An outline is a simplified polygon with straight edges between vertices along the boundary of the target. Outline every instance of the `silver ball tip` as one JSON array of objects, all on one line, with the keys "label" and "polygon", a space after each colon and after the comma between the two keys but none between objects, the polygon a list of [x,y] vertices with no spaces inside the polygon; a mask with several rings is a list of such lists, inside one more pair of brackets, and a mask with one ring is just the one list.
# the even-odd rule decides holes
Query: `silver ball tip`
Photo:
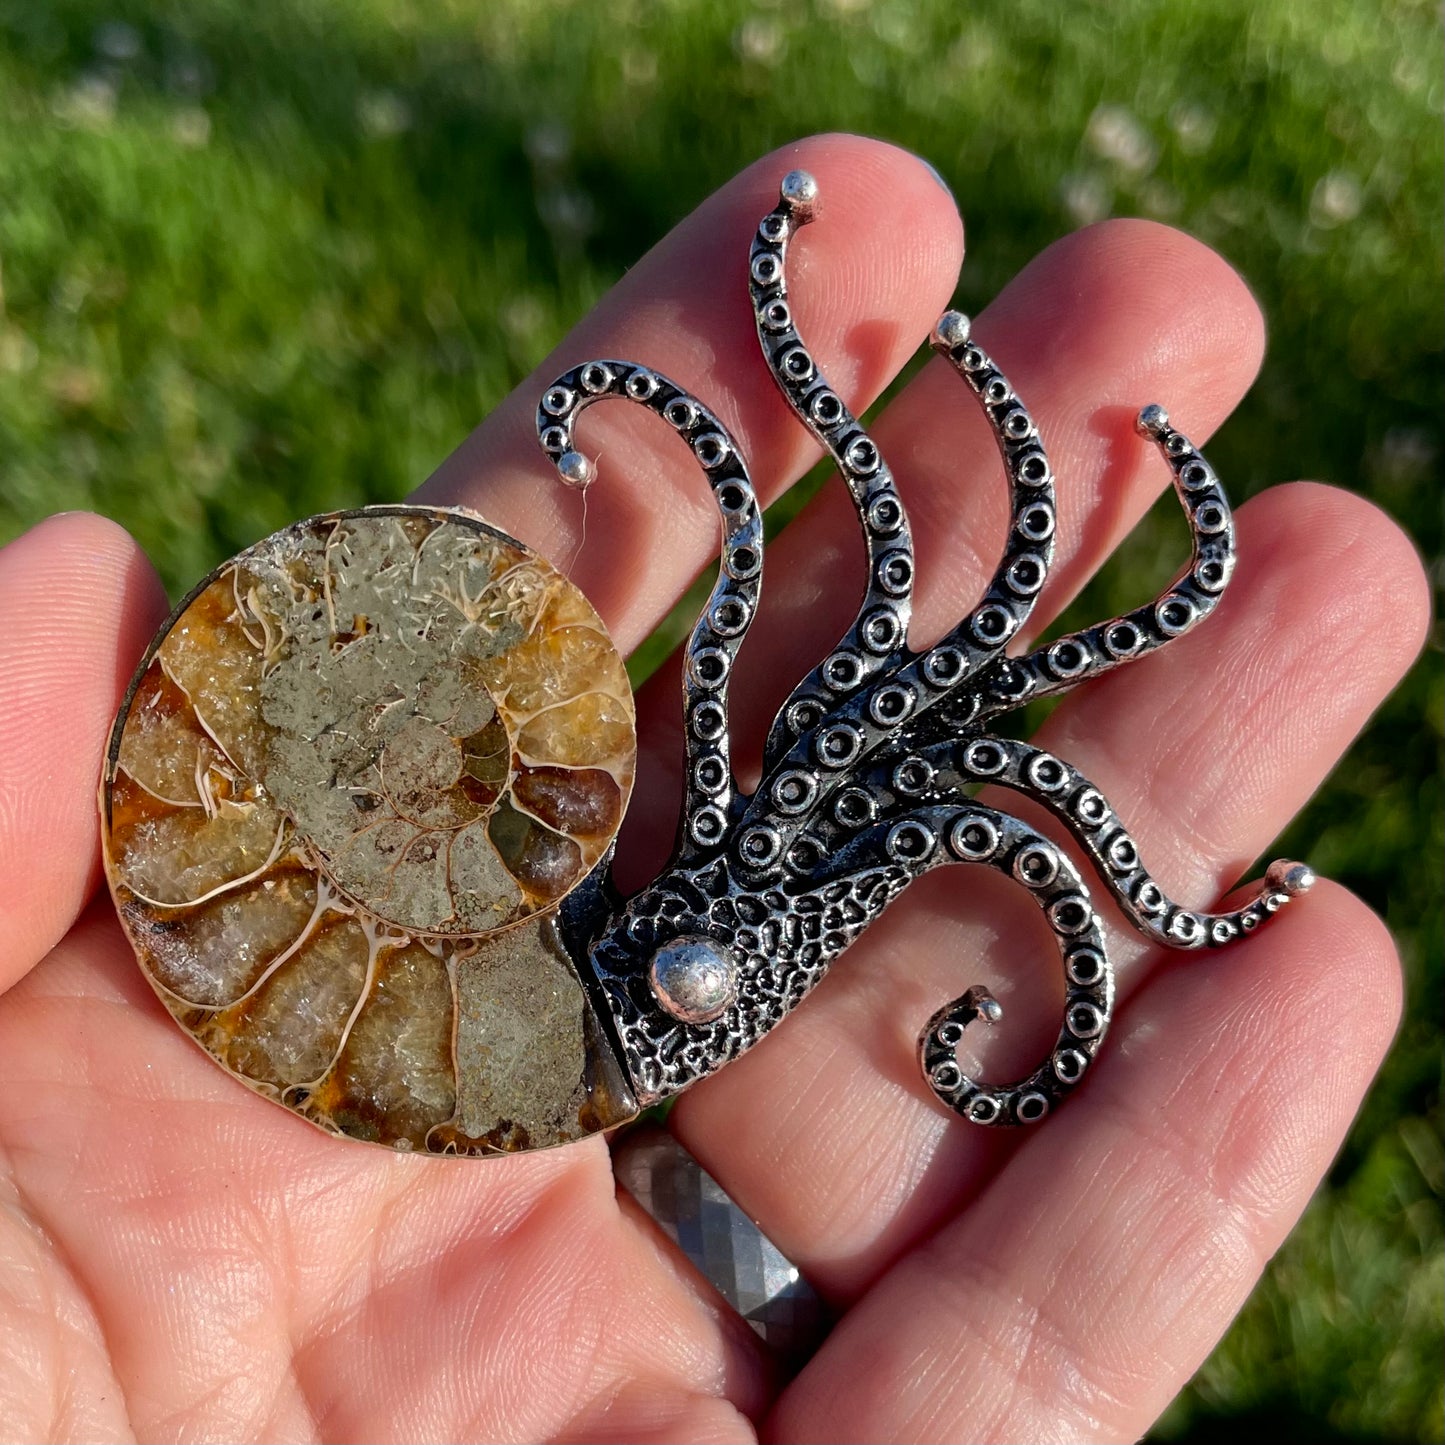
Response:
[{"label": "silver ball tip", "polygon": [[1149,404],[1140,410],[1136,423],[1136,428],[1141,435],[1157,437],[1169,428],[1169,416],[1165,408],[1157,404]]},{"label": "silver ball tip", "polygon": [[950,351],[968,342],[971,334],[971,321],[966,315],[956,310],[948,310],[941,316],[933,329],[932,342],[936,347]]},{"label": "silver ball tip", "polygon": [[998,1023],[1003,1018],[1003,1007],[986,986],[976,985],[966,991],[961,1001],[964,1006],[973,1010],[975,1016],[990,1025]]},{"label": "silver ball tip", "polygon": [[564,452],[557,460],[556,469],[560,480],[569,487],[578,490],[586,489],[596,479],[596,465],[590,459],[575,451]]},{"label": "silver ball tip", "polygon": [[790,171],[783,179],[780,186],[780,195],[782,202],[804,213],[811,213],[817,203],[819,195],[819,186],[815,177],[809,172],[800,169]]},{"label": "silver ball tip", "polygon": [[1317,875],[1308,864],[1288,860],[1277,860],[1268,867],[1266,878],[1269,885],[1292,897],[1298,897],[1308,892],[1317,881]]}]

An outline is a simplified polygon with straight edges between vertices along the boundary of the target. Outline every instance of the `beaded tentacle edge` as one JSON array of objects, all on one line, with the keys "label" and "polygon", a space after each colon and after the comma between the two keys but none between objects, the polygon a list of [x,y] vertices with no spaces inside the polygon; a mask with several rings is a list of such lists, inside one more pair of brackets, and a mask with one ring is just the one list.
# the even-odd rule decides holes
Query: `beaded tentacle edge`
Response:
[{"label": "beaded tentacle edge", "polygon": [[1254,928],[1314,882],[1307,866],[1277,861],[1245,905],[1225,913],[1198,913],[1172,902],[1143,867],[1135,844],[1097,788],[1060,758],[987,732],[993,718],[1154,651],[1196,626],[1215,606],[1233,571],[1234,539],[1229,505],[1208,463],[1156,405],[1142,410],[1137,425],[1168,461],[1194,544],[1189,570],[1150,604],[1012,659],[1003,650],[1024,626],[1049,573],[1055,528],[1054,476],[1034,419],[957,311],[944,314],[930,340],[977,398],[998,443],[1010,488],[1011,520],[1003,557],[977,606],[935,645],[916,653],[907,644],[915,561],[905,508],[881,451],[826,380],[795,325],[787,289],[787,246],[816,212],[819,186],[809,174],[791,172],[752,241],[747,277],[763,354],[778,387],[802,423],[834,460],[854,502],[867,547],[868,585],[856,619],[835,647],[790,693],[767,735],[762,781],[750,796],[739,787],[728,761],[727,681],[757,605],[763,555],[761,514],[739,447],[711,411],[673,383],[634,362],[595,361],[568,371],[547,390],[537,416],[539,440],[567,483],[586,485],[595,470],[574,444],[576,416],[599,399],[626,399],[656,412],[690,444],[720,510],[724,537],[718,581],[688,643],[684,680],[687,781],[677,847],[664,873],[609,915],[589,942],[589,961],[641,1103],[668,1096],[706,1076],[758,1041],[807,995],[836,957],[921,873],[948,862],[982,863],[1014,878],[1040,906],[1057,941],[1067,987],[1059,1040],[1028,1077],[996,1086],[966,1076],[956,1053],[970,1021],[996,1022],[1003,1011],[987,989],[975,985],[932,1017],[919,1040],[922,1066],[934,1095],[965,1118],[988,1125],[1039,1121],[1082,1080],[1110,1024],[1115,985],[1097,913],[1069,857],[1028,825],[971,797],[979,783],[997,783],[1043,803],[1079,842],[1128,920],[1155,942],[1184,950],[1219,946]]}]

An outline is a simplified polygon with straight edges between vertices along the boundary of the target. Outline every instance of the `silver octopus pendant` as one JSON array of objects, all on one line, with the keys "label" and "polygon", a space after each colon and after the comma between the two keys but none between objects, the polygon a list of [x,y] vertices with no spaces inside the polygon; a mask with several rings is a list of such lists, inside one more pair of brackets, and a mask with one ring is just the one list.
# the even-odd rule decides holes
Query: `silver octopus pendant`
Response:
[{"label": "silver octopus pendant", "polygon": [[573,440],[578,415],[596,401],[624,400],[654,412],[688,442],[717,505],[724,535],[717,582],[685,648],[685,801],[674,853],[656,880],[628,898],[614,889],[609,864],[636,768],[634,706],[621,659],[588,600],[547,561],[466,511],[389,505],[313,518],[261,541],[202,581],[165,624],[141,661],[111,733],[100,794],[107,874],[120,916],[144,972],[172,1016],[213,1058],[252,1089],[330,1132],[403,1150],[475,1156],[559,1145],[620,1124],[721,1068],[771,1032],[911,880],[944,863],[977,863],[1009,875],[1039,906],[1057,942],[1067,987],[1056,1045],[1029,1076],[1005,1085],[969,1078],[957,1056],[967,1025],[1002,1014],[989,990],[974,986],[929,1019],[919,1040],[923,1077],[941,1103],[979,1125],[1034,1124],[1080,1084],[1096,1060],[1114,1009],[1114,978],[1096,908],[1067,853],[1032,827],[972,795],[992,783],[1044,804],[1087,854],[1120,911],[1151,941],[1187,951],[1219,947],[1252,930],[1314,881],[1307,866],[1277,861],[1243,907],[1209,915],[1175,905],[1144,869],[1135,843],[1101,792],[1064,760],[990,731],[1004,713],[1144,656],[1198,625],[1216,605],[1235,563],[1231,510],[1209,464],[1155,405],[1137,423],[1166,459],[1194,541],[1190,569],[1152,603],[1019,656],[1007,655],[1049,573],[1055,527],[1053,474],[1034,420],[956,311],[939,320],[930,341],[977,397],[997,440],[1010,486],[1011,521],[1003,558],[976,608],[935,645],[916,653],[907,643],[915,563],[906,512],[881,452],[822,375],[794,323],[787,292],[787,245],[816,208],[817,182],[793,171],[752,240],[747,279],[764,358],[799,420],[837,464],[862,524],[869,578],[857,620],[791,693],[770,728],[758,788],[741,789],[729,761],[728,679],[757,607],[763,567],[763,519],[740,449],[713,412],[670,380],[636,363],[599,359],[569,370],[545,390],[536,418],[540,443],[565,483],[585,487],[594,471]]}]

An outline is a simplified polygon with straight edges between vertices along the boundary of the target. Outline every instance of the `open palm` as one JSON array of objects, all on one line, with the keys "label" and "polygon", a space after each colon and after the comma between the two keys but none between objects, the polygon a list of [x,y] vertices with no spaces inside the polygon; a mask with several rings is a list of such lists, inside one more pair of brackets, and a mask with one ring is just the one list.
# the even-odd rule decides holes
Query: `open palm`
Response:
[{"label": "open palm", "polygon": [[[614,1189],[605,1141],[482,1163],[398,1156],[325,1137],[231,1081],[174,1028],[136,969],[98,882],[94,788],[104,736],[130,670],[165,608],[157,581],[133,542],[108,521],[75,514],[46,522],[0,554],[0,655],[9,689],[0,722],[0,919],[0,1434],[8,1438],[625,1440],[1134,1438],[1147,1427],[1220,1336],[1327,1165],[1391,1037],[1400,988],[1391,940],[1362,904],[1330,884],[1229,952],[1182,960],[1120,935],[1120,1017],[1092,1079],[1044,1128],[1001,1135],[944,1116],[917,1073],[913,1039],[937,1003],[986,978],[1011,1015],[978,1049],[985,1077],[1031,1064],[1057,1023],[1048,933],[999,879],[945,869],[915,884],[773,1039],[678,1102],[670,1126],[843,1315],[817,1357],[784,1389],[757,1341]],[[1424,626],[1424,584],[1409,545],[1389,521],[1349,494],[1301,483],[1265,493],[1239,513],[1241,565],[1214,619],[1161,654],[1079,691],[1049,718],[1044,744],[1091,776],[1129,822],[1154,872],[1186,903],[1210,905],[1303,803],[1413,656]],[[963,249],[955,206],[916,159],[871,141],[829,136],[791,147],[737,177],[648,255],[539,369],[539,379],[595,354],[636,358],[689,386],[730,424],[769,500],[817,459],[757,356],[739,259],[784,170],[803,165],[822,182],[826,219],[798,241],[794,287],[801,325],[830,380],[856,411],[884,389],[948,301]],[[1059,474],[1059,559],[1036,616],[1057,614],[1164,486],[1166,471],[1130,426],[1140,404],[1157,399],[1195,440],[1217,428],[1251,382],[1262,348],[1261,318],[1239,278],[1199,243],[1154,224],[1115,221],[1075,234],[1041,254],[976,322],[976,332],[1031,405]],[[581,510],[535,449],[536,382],[523,386],[422,488],[426,501],[466,504],[571,569],[627,651],[648,634],[716,546],[716,518],[679,441],[646,417],[606,408],[584,427],[601,472],[580,552]],[[992,440],[955,376],[934,361],[893,400],[873,432],[901,478],[919,547],[914,644],[939,634],[972,604],[1004,537],[1006,492]],[[862,577],[855,522],[841,489],[824,489],[770,552],[765,605],[734,680],[734,728],[755,757],[773,707],[849,622]],[[623,884],[641,883],[671,840],[681,757],[675,671],[666,668],[639,696],[640,782],[624,839]]]}]

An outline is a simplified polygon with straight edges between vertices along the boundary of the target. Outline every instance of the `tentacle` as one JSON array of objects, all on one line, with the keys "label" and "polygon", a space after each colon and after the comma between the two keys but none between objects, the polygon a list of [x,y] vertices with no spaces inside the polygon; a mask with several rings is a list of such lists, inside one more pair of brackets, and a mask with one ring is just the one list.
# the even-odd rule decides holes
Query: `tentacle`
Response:
[{"label": "tentacle", "polygon": [[881,856],[913,877],[943,863],[966,862],[989,865],[1020,883],[1041,909],[1057,941],[1065,971],[1066,991],[1063,1022],[1056,1043],[1044,1061],[1026,1077],[1006,1085],[987,1085],[969,1077],[958,1064],[957,1051],[968,1022],[979,1017],[992,1024],[1002,1017],[1002,1008],[987,989],[975,986],[931,1017],[920,1039],[920,1056],[929,1085],[941,1101],[972,1122],[993,1125],[1031,1124],[1040,1120],[1079,1083],[1104,1038],[1114,1005],[1114,981],[1100,928],[1086,889],[1066,854],[1024,822],[954,794],[951,801],[921,805],[873,826],[841,849],[826,873],[830,879],[866,871],[867,861]]},{"label": "tentacle", "polygon": [[749,286],[762,353],[781,391],[805,427],[830,454],[848,488],[862,526],[867,554],[868,580],[859,614],[829,655],[792,690],[771,727],[764,751],[765,772],[842,700],[856,693],[867,681],[903,655],[910,616],[914,574],[914,556],[908,521],[890,470],[875,443],[824,378],[795,325],[788,297],[786,253],[795,230],[813,219],[818,197],[817,181],[808,173],[794,170],[781,183],[779,205],[761,221],[750,249]]},{"label": "tentacle", "polygon": [[1172,948],[1190,950],[1223,946],[1256,927],[1313,885],[1315,874],[1305,865],[1284,859],[1269,864],[1265,878],[1245,902],[1233,910],[1215,913],[1186,909],[1169,898],[1139,860],[1139,848],[1100,791],[1075,768],[1048,753],[1024,743],[985,735],[962,743],[940,744],[918,751],[918,763],[936,771],[937,784],[947,789],[984,781],[1006,786],[1038,801],[1061,820],[1086,851],[1102,879],[1134,926],[1152,941]]},{"label": "tentacle", "polygon": [[[1025,622],[1045,581],[1052,557],[1055,516],[1051,468],[1034,424],[1005,377],[985,351],[969,340],[969,322],[958,312],[948,312],[936,326],[931,345],[945,356],[978,396],[1003,456],[1011,487],[1011,523],[1001,563],[978,605],[955,629],[925,652],[888,661],[870,683],[838,703],[773,762],[739,829],[738,856],[745,869],[768,866],[788,852],[817,809],[825,805],[871,755],[894,740],[900,726],[946,699],[951,705],[946,731],[954,731],[977,706],[976,679]],[[806,847],[798,855],[799,866],[807,867]]]},{"label": "tentacle", "polygon": [[635,402],[660,415],[690,445],[717,502],[724,533],[718,579],[689,639],[683,678],[686,762],[684,803],[672,866],[710,854],[722,843],[738,789],[730,764],[728,682],[737,652],[756,612],[763,563],[763,531],[760,507],[741,452],[727,429],[709,409],[675,383],[653,371],[624,361],[596,360],[567,371],[545,391],[536,419],[540,443],[565,479],[574,484],[591,480],[593,464],[573,448],[577,415],[597,401],[613,398]]},{"label": "tentacle", "polygon": [[1235,539],[1229,502],[1212,469],[1186,436],[1171,427],[1165,409],[1153,404],[1141,410],[1136,424],[1139,432],[1153,441],[1171,465],[1174,487],[1188,519],[1193,553],[1188,570],[1156,599],[1132,612],[1065,636],[1018,659],[1001,659],[986,684],[990,695],[980,715],[987,718],[1031,700],[1066,692],[1082,681],[1142,657],[1191,630],[1213,610],[1231,578],[1235,560]]},{"label": "tentacle", "polygon": [[[976,673],[980,663],[999,655],[1008,641],[1024,626],[1044,585],[1053,557],[1056,519],[1052,469],[1033,418],[993,359],[971,339],[969,319],[957,312],[946,312],[935,328],[930,345],[949,362],[979,398],[1003,459],[1010,484],[1010,523],[1001,560],[979,603],[957,626],[920,657],[918,665],[944,666],[956,685]],[[956,666],[953,656],[961,653],[965,666]]]}]

